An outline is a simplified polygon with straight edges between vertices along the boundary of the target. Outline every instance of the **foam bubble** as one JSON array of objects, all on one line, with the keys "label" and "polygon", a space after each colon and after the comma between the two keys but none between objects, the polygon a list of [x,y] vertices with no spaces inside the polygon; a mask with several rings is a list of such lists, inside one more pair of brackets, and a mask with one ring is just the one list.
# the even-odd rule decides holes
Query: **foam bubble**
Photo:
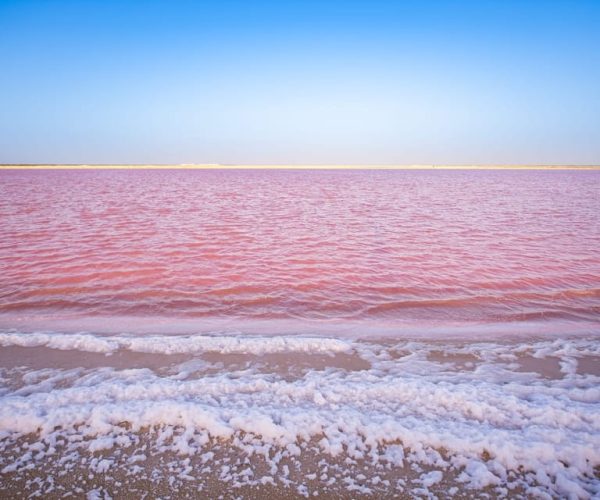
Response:
[{"label": "foam bubble", "polygon": [[347,352],[350,348],[350,342],[334,338],[281,336],[271,337],[213,336],[204,335],[166,336],[132,336],[124,335],[104,336],[87,333],[72,334],[52,333],[34,333],[0,332],[0,345],[5,346],[36,347],[45,347],[61,350],[75,350],[84,352],[111,353],[121,349],[136,352],[167,354],[178,354],[211,352],[261,354],[285,352],[326,353]]}]

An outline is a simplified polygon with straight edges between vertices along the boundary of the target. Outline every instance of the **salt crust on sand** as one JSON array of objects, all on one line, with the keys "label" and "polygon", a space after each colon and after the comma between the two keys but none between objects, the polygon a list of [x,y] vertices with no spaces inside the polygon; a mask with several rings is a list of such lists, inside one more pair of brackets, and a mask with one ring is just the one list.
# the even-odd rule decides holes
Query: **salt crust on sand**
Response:
[{"label": "salt crust on sand", "polygon": [[[58,441],[66,443],[64,454],[107,451],[131,445],[130,435],[148,428],[159,428],[155,444],[158,451],[173,451],[183,456],[205,453],[210,440],[224,440],[248,455],[280,449],[280,456],[295,457],[302,453],[301,442],[316,440],[323,456],[386,462],[398,467],[417,464],[430,468],[415,483],[413,493],[422,495],[441,481],[449,468],[461,470],[457,480],[472,489],[496,487],[500,496],[509,480],[509,471],[521,471],[521,486],[534,494],[586,499],[600,494],[600,481],[596,475],[600,462],[600,376],[577,373],[578,358],[600,355],[600,341],[593,339],[554,340],[531,343],[486,343],[454,344],[403,342],[394,344],[307,337],[259,337],[163,336],[143,337],[4,332],[0,334],[0,346],[43,346],[56,349],[111,353],[121,350],[169,354],[215,352],[259,355],[276,352],[333,354],[350,353],[369,363],[370,369],[355,371],[337,368],[310,370],[292,381],[249,364],[244,370],[212,372],[189,378],[194,369],[187,362],[165,374],[148,369],[3,369],[0,393],[0,443],[3,451],[22,436],[35,435],[36,439],[16,461],[0,464],[2,474],[18,471],[52,453]],[[524,354],[541,359],[551,357],[559,360],[562,377],[553,379],[511,369],[512,363]],[[447,355],[471,355],[476,361],[467,367],[431,360],[432,350]],[[286,475],[275,458],[271,458],[273,474],[253,480],[286,482]],[[110,460],[94,465],[104,471],[110,470]],[[131,467],[145,460],[144,456],[131,457]],[[16,376],[21,378],[19,386],[10,385]],[[200,373],[208,365],[199,362]],[[305,485],[297,484],[299,494]]]}]

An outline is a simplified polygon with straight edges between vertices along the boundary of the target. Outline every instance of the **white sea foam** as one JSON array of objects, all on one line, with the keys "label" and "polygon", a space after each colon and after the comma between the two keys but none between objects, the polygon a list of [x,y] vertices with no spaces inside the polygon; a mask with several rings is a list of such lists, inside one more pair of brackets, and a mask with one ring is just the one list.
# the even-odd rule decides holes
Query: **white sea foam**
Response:
[{"label": "white sea foam", "polygon": [[[307,371],[292,380],[266,368],[258,361],[234,370],[195,374],[207,368],[205,363],[186,362],[165,373],[147,368],[119,370],[110,367],[71,369],[4,369],[0,408],[0,427],[3,450],[20,436],[36,434],[46,453],[58,439],[66,439],[68,451],[106,452],[130,445],[133,434],[147,428],[161,429],[156,440],[157,451],[173,451],[184,457],[204,452],[209,441],[218,437],[247,454],[265,454],[265,449],[278,449],[283,457],[300,457],[304,452],[299,443],[315,440],[322,456],[384,462],[399,468],[411,463],[429,468],[414,481],[414,488],[425,491],[438,485],[449,470],[459,470],[458,480],[470,488],[494,487],[499,496],[511,480],[510,471],[524,471],[520,485],[536,493],[585,498],[600,494],[600,483],[593,469],[600,465],[600,377],[578,370],[578,360],[600,356],[600,341],[593,339],[559,340],[524,343],[433,344],[410,342],[379,344],[323,338],[185,337],[147,337],[10,333],[1,334],[0,344],[111,353],[120,350],[166,354],[220,352],[259,355],[271,353],[346,353],[367,364],[367,369],[330,368]],[[553,379],[525,369],[520,362],[523,358],[556,361],[560,367]],[[274,455],[266,453],[273,473],[252,480],[290,482]],[[18,471],[37,460],[31,448],[16,461],[2,464],[3,473]],[[373,492],[376,486],[347,482],[349,491]],[[95,465],[106,469],[110,462]]]},{"label": "white sea foam", "polygon": [[170,336],[132,336],[124,335],[104,336],[87,333],[68,334],[52,333],[35,333],[1,332],[0,337],[0,346],[45,347],[53,349],[103,353],[112,353],[120,349],[136,352],[168,354],[178,354],[211,352],[228,353],[262,354],[286,352],[325,353],[345,352],[352,348],[348,342],[332,338],[280,336],[265,337],[217,336],[200,335]]}]

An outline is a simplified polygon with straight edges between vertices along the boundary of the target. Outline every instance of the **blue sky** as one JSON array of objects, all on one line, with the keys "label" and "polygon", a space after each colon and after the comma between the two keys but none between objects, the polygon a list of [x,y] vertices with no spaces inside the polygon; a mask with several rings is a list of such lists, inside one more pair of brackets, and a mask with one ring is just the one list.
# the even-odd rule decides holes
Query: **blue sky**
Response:
[{"label": "blue sky", "polygon": [[4,1],[0,2],[0,163],[258,163],[323,164],[600,163],[600,1],[510,1],[278,1]]}]

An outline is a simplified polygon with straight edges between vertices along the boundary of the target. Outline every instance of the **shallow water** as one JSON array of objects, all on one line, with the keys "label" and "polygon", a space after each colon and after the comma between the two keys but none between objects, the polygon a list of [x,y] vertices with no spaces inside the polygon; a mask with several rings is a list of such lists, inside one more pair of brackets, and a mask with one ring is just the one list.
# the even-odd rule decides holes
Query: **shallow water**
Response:
[{"label": "shallow water", "polygon": [[0,496],[125,495],[135,490],[152,494],[263,497],[428,497],[590,497],[600,493],[600,172],[494,171],[0,171]]}]

